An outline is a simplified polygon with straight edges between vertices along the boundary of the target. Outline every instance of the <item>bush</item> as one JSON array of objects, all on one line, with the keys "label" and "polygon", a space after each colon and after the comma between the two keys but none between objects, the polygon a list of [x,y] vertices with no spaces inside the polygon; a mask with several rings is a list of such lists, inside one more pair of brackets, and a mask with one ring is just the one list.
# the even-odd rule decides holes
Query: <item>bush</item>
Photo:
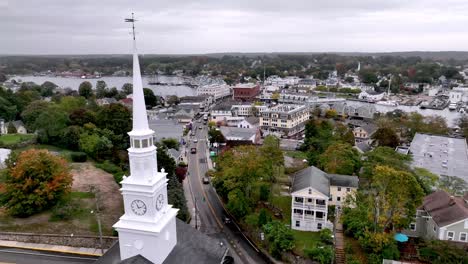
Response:
[{"label": "bush", "polygon": [[52,154],[45,150],[40,150],[32,149],[22,152],[17,158],[16,163],[10,164],[7,170],[5,179],[5,183],[0,186],[0,203],[6,208],[8,213],[14,216],[26,217],[44,210],[48,209],[53,206],[70,192],[72,183],[72,176],[69,172],[68,166],[65,160]]},{"label": "bush", "polygon": [[68,198],[69,199],[64,199],[58,202],[52,209],[52,213],[50,218],[49,221],[53,221],[70,220],[74,218],[75,216],[83,211],[80,207],[79,203],[73,200]]},{"label": "bush", "polygon": [[311,249],[307,249],[304,251],[305,255],[311,259],[316,261],[322,264],[326,264],[331,263],[334,257],[334,252],[332,247],[330,246],[319,246]]},{"label": "bush", "polygon": [[329,245],[333,244],[332,231],[329,229],[323,229],[319,231],[319,235],[320,239],[324,244],[328,244]]},{"label": "bush", "polygon": [[72,152],[70,155],[71,160],[74,162],[86,162],[87,158],[87,154],[83,152]]},{"label": "bush", "polygon": [[95,165],[96,167],[101,169],[109,173],[113,174],[117,173],[122,172],[121,168],[107,160],[102,163],[96,163]]}]

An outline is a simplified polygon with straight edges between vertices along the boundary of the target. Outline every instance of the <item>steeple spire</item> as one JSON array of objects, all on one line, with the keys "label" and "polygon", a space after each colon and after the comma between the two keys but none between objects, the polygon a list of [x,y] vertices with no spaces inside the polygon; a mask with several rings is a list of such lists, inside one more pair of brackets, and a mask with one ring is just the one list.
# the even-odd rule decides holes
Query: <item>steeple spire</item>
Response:
[{"label": "steeple spire", "polygon": [[133,46],[133,130],[129,133],[138,135],[142,134],[150,133],[147,117],[145,101],[144,100],[144,96],[142,80],[139,61],[137,51],[136,44],[135,29],[135,25],[136,19],[134,19],[134,15],[132,12],[132,18],[125,19],[125,22],[132,22]]}]

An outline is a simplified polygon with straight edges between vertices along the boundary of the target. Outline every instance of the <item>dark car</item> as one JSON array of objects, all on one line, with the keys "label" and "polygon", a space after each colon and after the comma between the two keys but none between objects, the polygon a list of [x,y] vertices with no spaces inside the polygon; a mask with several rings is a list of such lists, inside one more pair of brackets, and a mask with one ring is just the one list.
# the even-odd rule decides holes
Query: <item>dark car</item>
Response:
[{"label": "dark car", "polygon": [[192,153],[190,154],[196,154],[197,153],[197,149],[195,148],[191,148],[190,152]]}]

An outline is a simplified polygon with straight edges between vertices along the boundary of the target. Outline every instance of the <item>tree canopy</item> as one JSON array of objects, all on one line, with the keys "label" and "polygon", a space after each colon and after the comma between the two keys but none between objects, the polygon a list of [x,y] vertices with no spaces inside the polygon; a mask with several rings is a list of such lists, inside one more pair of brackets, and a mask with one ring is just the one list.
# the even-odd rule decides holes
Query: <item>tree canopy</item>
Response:
[{"label": "tree canopy", "polygon": [[23,152],[18,156],[16,162],[10,165],[7,170],[5,183],[1,187],[1,201],[9,213],[15,216],[20,216],[25,217],[42,211],[52,206],[71,190],[72,178],[66,162],[63,158],[54,155],[45,150],[40,150],[32,149]]}]

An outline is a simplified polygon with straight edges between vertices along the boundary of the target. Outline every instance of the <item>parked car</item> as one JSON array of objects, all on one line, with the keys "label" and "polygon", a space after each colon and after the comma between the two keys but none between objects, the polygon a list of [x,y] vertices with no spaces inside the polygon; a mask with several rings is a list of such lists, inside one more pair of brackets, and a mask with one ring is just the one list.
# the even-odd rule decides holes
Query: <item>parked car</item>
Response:
[{"label": "parked car", "polygon": [[210,182],[209,177],[203,177],[202,181],[204,185],[205,184],[209,184]]},{"label": "parked car", "polygon": [[204,128],[201,126],[199,126],[198,129],[200,129],[200,130]]},{"label": "parked car", "polygon": [[197,149],[195,148],[191,148],[190,152],[192,153],[190,154],[196,154],[197,153]]},{"label": "parked car", "polygon": [[198,141],[197,137],[196,139],[195,137],[193,140],[194,143],[197,143]]}]

